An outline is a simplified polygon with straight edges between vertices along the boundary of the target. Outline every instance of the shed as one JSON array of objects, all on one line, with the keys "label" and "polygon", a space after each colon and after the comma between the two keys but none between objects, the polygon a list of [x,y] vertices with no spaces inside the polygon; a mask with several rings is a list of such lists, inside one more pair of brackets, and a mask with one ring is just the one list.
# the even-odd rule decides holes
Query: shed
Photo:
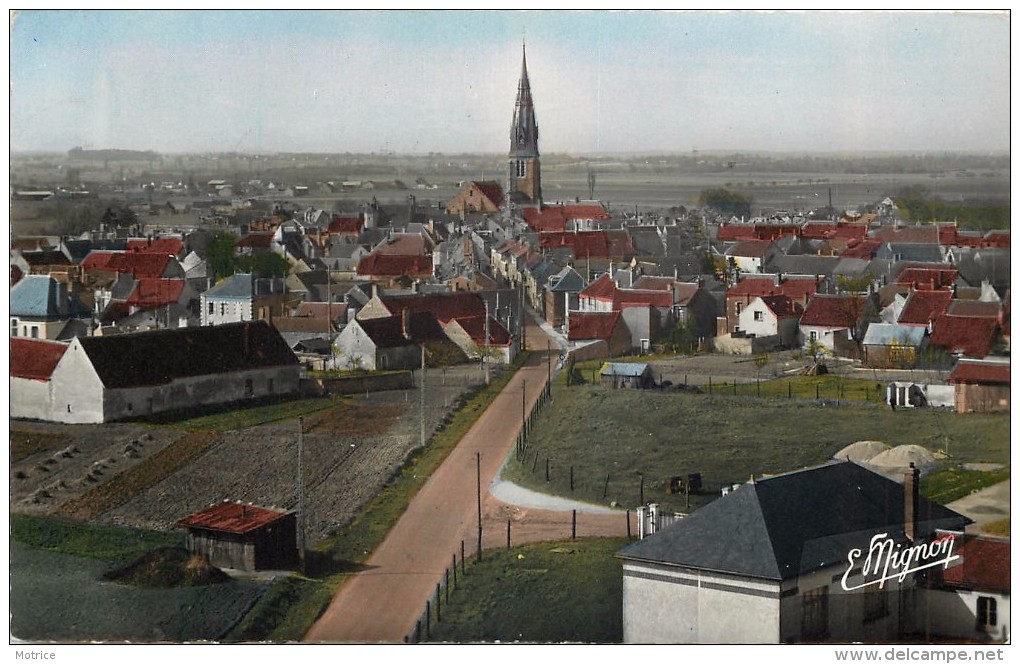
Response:
[{"label": "shed", "polygon": [[219,567],[252,571],[262,569],[285,569],[297,563],[296,512],[266,508],[226,500],[178,521],[175,527],[188,529],[186,547],[189,552],[203,556],[212,564]]},{"label": "shed", "polygon": [[603,364],[600,374],[602,386],[614,388],[644,389],[652,386],[654,382],[650,365],[646,363],[634,363],[608,362]]}]

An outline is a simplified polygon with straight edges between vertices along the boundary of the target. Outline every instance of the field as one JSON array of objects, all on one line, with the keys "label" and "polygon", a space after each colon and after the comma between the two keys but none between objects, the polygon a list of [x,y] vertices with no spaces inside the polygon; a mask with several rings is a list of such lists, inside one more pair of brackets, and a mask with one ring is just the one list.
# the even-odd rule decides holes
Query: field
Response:
[{"label": "field", "polygon": [[543,543],[490,552],[482,561],[470,564],[450,596],[450,603],[441,607],[441,622],[432,622],[429,641],[463,643],[483,642],[564,643],[618,643],[622,641],[622,579],[621,562],[612,556],[628,541],[624,539],[593,539],[575,541]]},{"label": "field", "polygon": [[[944,430],[949,435],[951,462],[988,462],[1009,465],[1009,417],[936,413],[930,410],[892,411],[877,404],[820,400],[698,394],[653,390],[612,390],[586,385],[554,390],[554,406],[542,412],[530,438],[528,454],[523,463],[509,462],[503,472],[506,478],[533,489],[596,503],[635,507],[643,499],[679,512],[693,510],[718,496],[721,487],[745,481],[752,476],[780,473],[825,462],[844,446],[860,440],[880,440],[890,445],[917,444],[937,453],[945,448]],[[701,472],[704,490],[691,496],[689,509],[683,495],[670,495],[665,491],[668,478]],[[545,471],[547,458],[549,465],[548,482]]]}]

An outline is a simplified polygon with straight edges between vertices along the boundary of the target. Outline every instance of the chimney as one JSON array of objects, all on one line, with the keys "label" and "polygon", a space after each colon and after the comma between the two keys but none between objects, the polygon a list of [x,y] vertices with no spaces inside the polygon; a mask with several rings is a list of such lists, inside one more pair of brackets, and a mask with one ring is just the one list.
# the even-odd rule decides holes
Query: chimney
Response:
[{"label": "chimney", "polygon": [[404,338],[409,341],[411,340],[410,327],[410,313],[409,309],[405,308],[401,314],[401,331]]},{"label": "chimney", "polygon": [[914,463],[910,463],[910,467],[906,472],[904,478],[903,492],[904,498],[904,531],[907,537],[913,542],[917,540],[918,534],[919,482],[919,477],[920,473]]}]

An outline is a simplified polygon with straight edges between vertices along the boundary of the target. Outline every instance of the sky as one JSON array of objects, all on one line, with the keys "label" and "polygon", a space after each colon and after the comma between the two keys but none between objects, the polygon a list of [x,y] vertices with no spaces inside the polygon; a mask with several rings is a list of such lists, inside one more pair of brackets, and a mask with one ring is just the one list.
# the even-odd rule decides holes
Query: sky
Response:
[{"label": "sky", "polygon": [[543,153],[674,151],[1009,151],[1010,123],[1010,27],[1007,13],[892,12],[620,11],[299,10],[26,10],[12,16],[10,35],[10,150],[63,152],[73,147],[153,150],[162,153],[218,151],[305,152],[503,153],[507,147],[524,42]]}]

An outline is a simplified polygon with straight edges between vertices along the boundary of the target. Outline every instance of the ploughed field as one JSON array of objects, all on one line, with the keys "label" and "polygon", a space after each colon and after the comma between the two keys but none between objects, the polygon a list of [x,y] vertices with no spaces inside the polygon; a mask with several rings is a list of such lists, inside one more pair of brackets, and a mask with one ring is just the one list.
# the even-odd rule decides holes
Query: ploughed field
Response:
[{"label": "ploughed field", "polygon": [[[188,431],[189,422],[154,424],[64,425],[11,421],[11,511],[68,517],[93,523],[169,531],[179,519],[225,499],[289,509],[298,507],[298,448],[300,440],[308,544],[312,545],[352,519],[386,483],[421,439],[420,392],[412,390],[373,393],[324,402],[325,408],[303,415],[303,433],[299,434],[298,419],[294,416],[245,428],[217,429],[216,418],[194,419],[206,430]],[[483,378],[476,365],[427,372],[424,426],[427,439]],[[235,423],[236,412],[225,414]]]}]

